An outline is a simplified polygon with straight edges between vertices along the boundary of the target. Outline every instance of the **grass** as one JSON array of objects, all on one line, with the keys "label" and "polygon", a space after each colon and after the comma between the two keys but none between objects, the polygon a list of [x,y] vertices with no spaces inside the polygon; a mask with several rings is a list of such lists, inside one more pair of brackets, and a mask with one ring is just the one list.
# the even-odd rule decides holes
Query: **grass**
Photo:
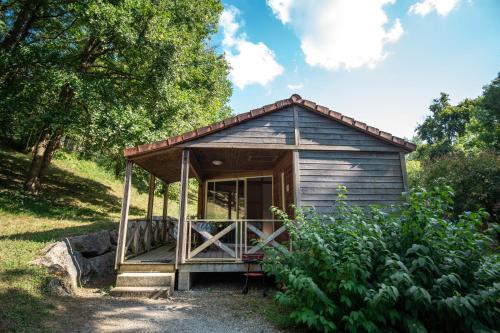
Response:
[{"label": "grass", "polygon": [[[117,227],[120,212],[123,189],[123,179],[117,179],[109,172],[90,161],[80,160],[73,155],[62,154],[54,160],[44,181],[44,186],[41,194],[35,198],[28,195],[22,190],[24,175],[29,165],[31,156],[0,148],[0,332],[51,331],[64,302],[46,295],[45,287],[51,278],[47,271],[29,264],[47,244],[68,236]],[[134,187],[131,193],[130,217],[144,217],[146,213],[147,194],[138,192]],[[154,214],[161,215],[162,201],[159,196],[155,199]],[[178,205],[172,201],[169,207],[169,216],[178,216]],[[190,211],[196,211],[191,204]]]}]

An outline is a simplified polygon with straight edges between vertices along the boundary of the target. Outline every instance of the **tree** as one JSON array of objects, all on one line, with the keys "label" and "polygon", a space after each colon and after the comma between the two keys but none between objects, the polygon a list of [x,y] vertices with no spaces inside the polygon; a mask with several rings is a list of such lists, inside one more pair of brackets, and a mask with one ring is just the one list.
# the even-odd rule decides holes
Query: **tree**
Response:
[{"label": "tree", "polygon": [[25,186],[34,194],[38,193],[45,172],[63,137],[75,141],[79,149],[90,155],[103,153],[120,162],[122,147],[161,138],[226,116],[231,112],[227,105],[231,90],[227,77],[228,69],[226,61],[209,46],[209,39],[215,33],[222,6],[217,0],[199,2],[194,0],[172,1],[162,0],[153,2],[149,0],[121,1],[88,0],[84,1],[41,0],[37,1],[2,1],[0,19],[4,27],[0,36],[0,106],[2,110],[0,126],[12,142],[26,142],[27,147],[33,146],[33,158]]},{"label": "tree", "polygon": [[429,108],[432,114],[426,118],[422,124],[418,125],[416,130],[418,138],[426,143],[420,147],[420,152],[432,158],[441,156],[451,152],[453,145],[457,142],[458,138],[464,134],[466,130],[466,126],[469,121],[474,110],[478,104],[478,100],[473,100],[467,99],[455,106],[451,105],[449,99],[449,95],[445,93],[441,93],[440,97],[435,99]]},{"label": "tree", "polygon": [[446,185],[453,188],[456,194],[457,204],[455,213],[465,210],[474,210],[482,207],[487,208],[492,217],[498,220],[498,211],[497,206],[500,193],[500,165],[499,161],[500,135],[500,73],[492,82],[484,87],[482,96],[475,99],[467,99],[456,105],[451,105],[447,94],[442,93],[439,99],[435,99],[430,108],[432,114],[426,118],[424,122],[417,127],[417,139],[422,141],[417,150],[410,159],[413,160],[408,165],[409,176],[411,185],[429,188]]},{"label": "tree", "polygon": [[487,84],[484,88],[480,104],[467,128],[468,138],[464,140],[466,145],[469,147],[475,147],[479,149],[492,151],[498,153],[500,150],[500,72],[497,76],[488,86]]}]

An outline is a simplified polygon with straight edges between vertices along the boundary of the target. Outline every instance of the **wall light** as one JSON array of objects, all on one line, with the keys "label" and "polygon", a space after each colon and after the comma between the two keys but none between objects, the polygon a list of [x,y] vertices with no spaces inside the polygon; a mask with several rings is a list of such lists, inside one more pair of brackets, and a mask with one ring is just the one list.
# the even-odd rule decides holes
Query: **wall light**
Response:
[{"label": "wall light", "polygon": [[222,161],[218,160],[214,160],[212,161],[213,165],[218,166],[222,165],[223,163]]}]

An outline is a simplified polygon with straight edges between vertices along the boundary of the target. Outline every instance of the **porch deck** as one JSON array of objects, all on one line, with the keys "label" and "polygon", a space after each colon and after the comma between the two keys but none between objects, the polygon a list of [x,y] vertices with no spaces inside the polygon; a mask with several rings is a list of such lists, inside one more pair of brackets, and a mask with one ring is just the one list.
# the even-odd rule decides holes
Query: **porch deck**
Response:
[{"label": "porch deck", "polygon": [[159,247],[152,250],[126,260],[125,263],[135,264],[144,263],[175,263],[175,257],[176,247],[175,243],[171,243]]}]

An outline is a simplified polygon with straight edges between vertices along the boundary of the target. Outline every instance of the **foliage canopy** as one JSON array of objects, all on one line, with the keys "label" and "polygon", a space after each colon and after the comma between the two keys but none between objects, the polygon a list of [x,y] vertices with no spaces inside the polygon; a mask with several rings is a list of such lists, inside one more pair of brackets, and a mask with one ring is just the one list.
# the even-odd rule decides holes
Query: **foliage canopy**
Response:
[{"label": "foliage canopy", "polygon": [[480,232],[479,227],[488,214],[483,211],[465,213],[456,219],[450,218],[453,207],[453,195],[449,188],[435,189],[428,192],[414,190],[407,194],[403,207],[395,207],[388,212],[372,206],[369,211],[345,204],[345,192],[340,195],[335,214],[328,216],[317,214],[313,211],[300,212],[294,223],[283,216],[290,232],[294,252],[283,253],[276,249],[269,249],[264,264],[265,271],[274,276],[283,289],[277,295],[277,300],[292,310],[289,316],[291,322],[325,332],[494,332],[500,328],[500,308],[498,302],[500,295],[500,256],[490,248],[494,242],[484,233]]},{"label": "foliage canopy", "polygon": [[455,214],[467,210],[476,210],[482,207],[486,208],[495,219],[499,218],[496,209],[500,192],[500,73],[491,83],[484,87],[482,96],[475,99],[467,99],[455,105],[451,105],[448,94],[443,93],[430,107],[431,114],[417,128],[417,141],[421,142],[416,151],[410,155],[407,169],[411,186],[419,186],[429,188],[446,185],[454,189],[456,196]]},{"label": "foliage canopy", "polygon": [[[41,161],[38,167],[34,161],[31,168],[43,169],[49,163],[53,153],[60,145],[61,140],[69,147],[89,156],[105,155],[119,169],[123,147],[156,140],[226,117],[230,112],[227,101],[231,93],[226,60],[210,46],[210,37],[215,33],[222,4],[217,0],[202,1],[186,0],[173,1],[125,0],[112,1],[102,0],[69,1],[53,0],[32,1],[26,0],[1,0],[0,5],[0,131],[3,138],[22,148],[33,149]],[[33,175],[40,178],[44,175],[41,169]]]}]

